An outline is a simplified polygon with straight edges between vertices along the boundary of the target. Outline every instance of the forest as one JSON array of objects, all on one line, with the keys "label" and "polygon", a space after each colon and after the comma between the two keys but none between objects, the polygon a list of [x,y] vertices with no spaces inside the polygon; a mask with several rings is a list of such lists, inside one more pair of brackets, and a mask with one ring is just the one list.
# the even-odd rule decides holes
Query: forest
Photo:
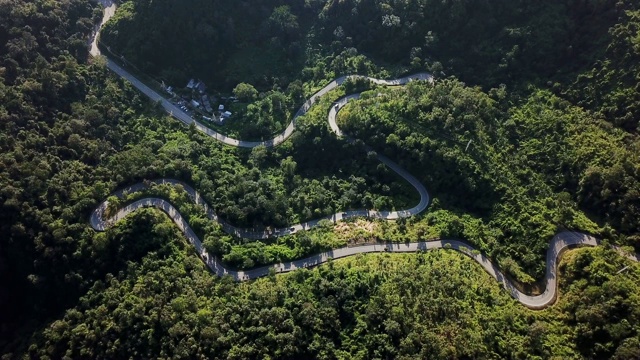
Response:
[{"label": "forest", "polygon": [[[526,310],[472,260],[446,249],[426,253],[369,255],[334,261],[317,268],[241,283],[211,275],[169,217],[154,209],[139,210],[104,233],[93,231],[88,222],[90,212],[116,189],[144,180],[170,176],[193,185],[224,220],[236,226],[255,228],[280,227],[352,208],[396,209],[417,203],[416,191],[364,149],[365,143],[405,167],[428,187],[433,199],[425,214],[396,222],[360,219],[263,241],[234,238],[204,216],[179,188],[158,186],[148,192],[174,202],[210,250],[230,266],[244,268],[297,258],[323,250],[377,240],[402,242],[444,237],[466,239],[487,254],[528,291],[539,291],[548,240],[561,228],[596,234],[605,242],[640,251],[640,145],[639,136],[640,12],[633,1],[390,1],[270,0],[259,3],[244,1],[124,1],[101,34],[101,42],[149,74],[177,83],[196,75],[222,91],[235,91],[247,105],[247,120],[258,115],[267,122],[244,135],[272,132],[303,100],[334,77],[353,73],[386,78],[418,71],[432,71],[437,81],[385,88],[365,84],[363,96],[340,112],[338,122],[356,142],[337,139],[328,129],[326,115],[332,101],[364,85],[350,83],[331,92],[300,119],[292,139],[275,148],[238,149],[226,146],[172,119],[125,81],[108,72],[103,58],[89,58],[86,41],[103,14],[100,6],[87,0],[10,0],[0,3],[0,234],[0,352],[3,358],[210,358],[214,359],[525,358],[640,359],[640,268],[606,246],[568,251],[560,264],[560,299],[545,311]],[[287,107],[272,106],[276,99]]]},{"label": "forest", "polygon": [[[457,80],[447,79],[432,85],[413,83],[402,89],[377,89],[363,93],[363,97],[340,113],[339,124],[356,138],[365,139],[377,150],[391,157],[402,159],[401,164],[418,176],[438,197],[438,207],[465,215],[463,223],[439,236],[470,239],[496,259],[514,260],[538,279],[544,274],[543,262],[548,240],[559,228],[580,229],[617,239],[624,244],[640,248],[638,235],[640,228],[638,207],[640,188],[638,169],[640,162],[640,142],[623,131],[600,119],[595,119],[583,111],[543,89],[533,93],[520,105],[501,110],[499,94],[489,95],[476,88],[469,88]],[[465,234],[466,221],[477,221],[483,230],[480,236]]]}]

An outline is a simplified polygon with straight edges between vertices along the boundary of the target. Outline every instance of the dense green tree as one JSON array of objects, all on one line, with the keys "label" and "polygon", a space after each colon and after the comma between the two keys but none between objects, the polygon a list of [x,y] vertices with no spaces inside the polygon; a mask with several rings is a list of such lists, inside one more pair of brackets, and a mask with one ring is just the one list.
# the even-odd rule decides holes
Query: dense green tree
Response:
[{"label": "dense green tree", "polygon": [[[0,3],[0,234],[0,349],[5,358],[179,358],[638,358],[639,268],[605,246],[610,243],[640,247],[640,146],[637,139],[638,9],[634,1],[448,1],[309,0],[300,3],[232,1],[125,0],[100,37],[102,48],[132,66],[177,85],[199,76],[213,89],[228,91],[236,84],[251,83],[257,87],[234,112],[246,136],[265,139],[284,128],[305,98],[336,76],[355,73],[386,77],[427,68],[437,75],[436,84],[414,83],[402,88],[374,88],[368,81],[350,81],[325,97],[297,122],[293,138],[276,148],[234,149],[163,115],[127,83],[107,72],[104,58],[89,59],[85,43],[102,11],[87,0],[11,0]],[[472,261],[446,249],[425,254],[360,256],[293,273],[240,284],[212,276],[168,217],[155,209],[140,210],[104,233],[91,230],[87,217],[101,200],[110,199],[109,214],[128,202],[147,195],[163,197],[174,203],[209,249],[229,265],[244,268],[299,258],[324,250],[376,240],[405,241],[457,236],[475,244],[528,290],[538,291],[548,239],[560,228],[577,229],[602,236],[605,247],[569,252],[561,266],[561,297],[556,305],[542,313],[525,310]],[[426,214],[395,222],[356,219],[335,226],[326,220],[316,230],[251,242],[225,233],[226,224],[267,230],[353,208],[405,208],[417,202],[414,190],[375,158],[377,153],[388,155],[426,184],[433,198]],[[196,187],[223,222],[210,222],[204,209],[194,204],[180,186],[156,185],[118,200],[109,196],[116,188],[160,177],[178,178]],[[339,140],[329,131],[325,116],[335,98],[363,89],[362,99],[341,110],[339,122],[356,141]]]},{"label": "dense green tree", "polygon": [[489,238],[481,236],[465,236],[465,227],[470,222],[444,213],[442,218],[432,211],[427,217],[432,225],[440,228],[440,236],[471,239],[482,249],[497,257],[502,265],[518,279],[529,283],[542,276],[547,242],[562,227],[590,232],[599,231],[578,207],[598,216],[592,219],[605,226],[610,225],[621,234],[630,236],[628,243],[637,246],[632,237],[638,232],[638,179],[638,142],[591,114],[547,92],[541,91],[532,95],[524,104],[510,108],[508,113],[501,109],[497,91],[487,95],[477,88],[469,88],[454,80],[443,80],[433,84],[410,84],[402,90],[376,90],[363,93],[362,99],[341,111],[339,122],[348,133],[357,138],[365,139],[377,150],[396,158],[430,188],[433,197],[437,197],[445,209],[459,209],[482,220],[493,235]]},{"label": "dense green tree", "polygon": [[257,90],[251,84],[241,83],[234,88],[233,93],[240,101],[249,102],[253,101],[257,98],[258,94]]}]

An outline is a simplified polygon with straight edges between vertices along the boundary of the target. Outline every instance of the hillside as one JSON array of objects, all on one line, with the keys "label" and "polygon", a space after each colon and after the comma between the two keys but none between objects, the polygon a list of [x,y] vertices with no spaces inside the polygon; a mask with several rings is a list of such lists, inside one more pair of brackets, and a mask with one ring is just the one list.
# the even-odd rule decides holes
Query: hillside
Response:
[{"label": "hillside", "polygon": [[[625,36],[633,35],[633,25],[619,19],[633,20],[633,2],[612,0],[589,2],[572,0],[531,2],[523,1],[463,1],[449,2],[422,0],[384,2],[379,0],[349,1],[310,1],[290,3],[282,0],[262,1],[259,6],[247,1],[219,1],[190,0],[178,5],[170,1],[131,0],[124,2],[115,18],[104,29],[101,40],[147,72],[181,83],[194,76],[222,85],[233,86],[239,82],[250,82],[263,88],[274,84],[282,86],[299,78],[306,82],[351,73],[371,72],[373,67],[381,66],[393,70],[437,66],[469,83],[489,88],[502,84],[570,82],[573,76],[613,53],[610,44],[625,45]],[[616,51],[615,56],[632,64],[628,51]]]},{"label": "hillside", "polygon": [[[640,265],[620,256],[617,246],[640,251],[640,146],[639,135],[640,13],[633,1],[491,1],[281,1],[124,1],[101,33],[101,46],[116,54],[127,69],[175,84],[201,78],[216,95],[235,93],[243,119],[230,135],[267,138],[287,126],[296,110],[308,97],[341,75],[358,74],[385,79],[430,70],[435,81],[415,81],[399,87],[352,78],[331,89],[295,121],[294,132],[278,146],[234,147],[177,120],[108,68],[109,58],[88,56],[87,41],[103,14],[100,6],[86,0],[11,0],[0,4],[0,229],[0,349],[4,358],[325,358],[605,358],[640,359]],[[541,293],[549,240],[564,229],[593,234],[602,240],[599,247],[566,251],[558,271],[560,299],[543,312],[526,309],[472,259],[447,248],[411,254],[358,255],[310,268],[239,283],[211,273],[180,228],[156,208],[140,209],[101,232],[92,227],[90,215],[107,199],[110,213],[150,195],[173,203],[211,254],[231,268],[246,269],[293,260],[340,247],[379,243],[396,245],[437,238],[461,238],[482,251],[525,293]],[[299,229],[298,222],[364,211],[401,213],[424,199],[411,176],[429,191],[428,208],[390,221],[381,216],[355,216],[340,222],[322,221],[313,229]],[[211,221],[180,186],[157,185],[116,198],[114,190],[160,178],[176,179],[194,187],[222,221]],[[224,223],[256,233],[295,228],[290,234],[254,239],[227,232]],[[354,141],[334,135],[331,113],[343,133]],[[343,96],[363,92],[348,104],[334,102]],[[243,124],[263,121],[248,131]]]}]

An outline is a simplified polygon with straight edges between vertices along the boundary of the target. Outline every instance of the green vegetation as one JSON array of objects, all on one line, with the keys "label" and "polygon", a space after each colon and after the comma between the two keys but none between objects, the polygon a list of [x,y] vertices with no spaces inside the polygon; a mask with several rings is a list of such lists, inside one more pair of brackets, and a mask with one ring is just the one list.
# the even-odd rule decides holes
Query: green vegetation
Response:
[{"label": "green vegetation", "polygon": [[[528,290],[539,291],[536,281],[542,277],[547,242],[558,229],[569,228],[597,234],[607,243],[640,247],[640,164],[638,76],[640,72],[640,13],[634,1],[393,1],[365,0],[285,2],[132,0],[124,2],[102,34],[102,42],[143,72],[175,85],[197,76],[218,92],[234,92],[241,102],[232,108],[238,119],[229,132],[245,138],[263,138],[282,130],[305,98],[339,75],[358,73],[383,78],[427,69],[438,75],[435,84],[414,83],[402,88],[372,88],[367,83],[349,83],[322,98],[299,122],[292,138],[276,148],[239,149],[228,147],[172,119],[104,67],[104,59],[88,59],[86,43],[102,12],[87,0],[10,0],[0,4],[0,234],[0,351],[4,358],[364,358],[640,358],[640,268],[605,247],[570,251],[561,264],[560,301],[550,309],[536,313],[523,308],[474,262],[446,249],[423,254],[362,256],[328,263],[321,267],[239,284],[212,276],[168,217],[153,208],[139,211],[106,232],[96,233],[87,222],[90,212],[116,188],[153,178],[174,177],[193,185],[224,220],[238,227],[269,229],[356,208],[396,209],[417,203],[416,192],[363,148],[365,143],[401,164],[426,185],[434,199],[426,214],[395,222],[358,219],[334,225],[328,221],[315,230],[262,242],[228,236],[176,187],[156,186],[146,192],[172,200],[208,247],[229,265],[244,268],[301,257],[321,250],[379,240],[399,242],[442,237],[464,238],[482,249]],[[339,122],[357,141],[349,143],[332,136],[325,117],[335,98],[364,89],[370,89],[340,113]]]},{"label": "green vegetation", "polygon": [[[231,111],[235,114],[224,125],[219,127],[220,131],[231,136],[245,140],[267,140],[282,132],[288,125],[292,119],[295,112],[294,108],[299,104],[298,100],[294,94],[288,95],[279,91],[271,91],[261,94],[259,100],[257,90],[250,85],[241,83],[234,89],[234,93],[242,103],[234,104],[231,107]],[[299,94],[297,98],[302,98]]]},{"label": "green vegetation", "polygon": [[129,0],[124,3],[102,32],[102,42],[115,48],[143,70],[176,84],[185,83],[190,77],[198,76],[219,89],[229,90],[241,82],[251,83],[261,90],[286,87],[299,79],[305,84],[316,84],[342,75],[356,73],[386,77],[410,71],[429,70],[438,76],[452,73],[467,83],[481,86],[486,90],[504,84],[512,91],[529,93],[528,85],[549,87],[581,106],[596,112],[607,120],[632,132],[637,132],[640,100],[636,86],[640,69],[640,48],[637,35],[640,19],[637,3],[631,0],[576,1],[572,0],[538,2],[503,0],[489,2],[421,0],[385,2],[379,0],[311,1],[287,5],[281,0],[269,0],[257,7],[248,1],[189,1],[176,5],[172,0]]},{"label": "green vegetation", "polygon": [[73,308],[34,335],[27,354],[38,357],[169,357],[202,357],[215,359],[284,358],[434,358],[549,358],[632,358],[638,355],[638,329],[632,326],[640,319],[639,287],[640,271],[637,265],[623,274],[615,274],[625,263],[614,252],[603,250],[582,250],[570,255],[564,267],[563,286],[567,290],[557,307],[543,312],[530,312],[511,299],[475,262],[457,253],[445,250],[413,255],[371,255],[333,262],[319,268],[240,284],[210,276],[185,243],[172,241],[179,234],[159,231],[176,229],[166,217],[151,219],[153,213],[146,210],[137,213],[120,225],[128,242],[139,240],[130,230],[134,223],[148,224],[144,230],[153,232],[160,245],[140,261],[130,262],[117,277],[110,275],[94,284]]},{"label": "green vegetation", "polygon": [[[274,84],[282,86],[295,79],[291,77],[301,69],[305,82],[353,72],[370,72],[370,67],[353,53],[345,59],[342,54],[346,50],[360,52],[386,63],[401,64],[405,68],[422,68],[425,64],[458,74],[464,81],[491,86],[506,83],[546,82],[555,77],[571,80],[567,75],[590,65],[603,54],[610,37],[606,30],[615,25],[615,33],[636,42],[634,27],[616,23],[634,4],[630,0],[576,1],[569,0],[532,2],[503,0],[486,2],[468,1],[446,2],[435,0],[394,1],[366,0],[329,1],[313,0],[293,4],[280,0],[269,0],[257,6],[248,1],[220,1],[215,3],[199,0],[184,2],[179,6],[171,1],[130,0],[125,2],[103,33],[103,41],[121,50],[128,59],[149,71],[182,81],[193,75],[230,87],[242,81],[268,88]],[[634,75],[632,68],[619,70]]]},{"label": "green vegetation", "polygon": [[257,98],[258,94],[257,90],[252,85],[244,83],[240,83],[235,87],[233,91],[234,95],[241,101],[248,102],[253,101]]},{"label": "green vegetation", "polygon": [[[545,91],[536,92],[520,105],[506,109],[499,104],[503,95],[499,88],[487,95],[477,88],[469,88],[456,80],[442,80],[434,84],[414,83],[402,89],[377,89],[364,93],[361,100],[351,104],[340,113],[339,122],[344,130],[356,138],[365,139],[377,150],[393,158],[403,159],[399,162],[426,184],[443,209],[454,210],[464,215],[460,223],[441,236],[467,238],[502,263],[515,260],[535,278],[544,276],[544,259],[548,241],[561,227],[581,230],[602,235],[627,237],[626,243],[640,248],[637,235],[640,230],[640,213],[637,206],[640,189],[640,175],[637,171],[640,161],[640,143],[622,131]],[[465,226],[483,229],[480,236],[465,237]],[[606,229],[597,227],[580,209],[581,207]],[[526,282],[533,281],[532,277],[516,276]],[[480,224],[467,224],[475,218]],[[445,217],[435,221],[449,222]],[[521,272],[512,268],[514,275]]]},{"label": "green vegetation", "polygon": [[611,38],[607,45],[605,54],[597,59],[592,69],[579,75],[575,83],[564,93],[578,104],[596,112],[601,116],[628,131],[638,133],[640,129],[640,94],[637,85],[640,80],[640,38],[638,34],[640,27],[640,11],[633,11],[629,10],[621,14],[621,21],[613,26],[609,31]]},{"label": "green vegetation", "polygon": [[[222,217],[236,226],[251,227],[281,226],[330,214],[343,209],[381,206],[385,208],[403,207],[416,201],[417,195],[392,172],[368,157],[361,147],[340,142],[329,137],[322,110],[316,110],[315,117],[301,123],[300,130],[291,141],[275,149],[258,148],[252,151],[225,147],[192,128],[186,128],[158,112],[154,105],[143,101],[139,93],[107,72],[101,58],[89,63],[85,40],[100,16],[86,1],[12,2],[0,7],[1,70],[0,103],[0,189],[0,231],[5,234],[0,243],[1,284],[0,293],[2,347],[14,347],[15,341],[39,324],[73,305],[97,280],[119,272],[127,261],[138,261],[149,249],[144,243],[158,244],[157,232],[134,229],[129,231],[148,235],[125,245],[119,228],[103,234],[91,231],[87,220],[91,210],[117,187],[162,176],[182,179],[194,185]],[[221,235],[217,225],[195,221],[199,210],[195,207],[193,221],[205,233],[223,245],[221,255],[234,252],[229,261],[239,266],[275,260],[241,248],[246,241]],[[287,241],[288,249],[300,248],[299,252],[286,251],[283,259],[314,251],[305,236]],[[329,238],[310,241],[318,247],[329,248],[346,242]],[[337,148],[343,156],[337,161],[323,161]],[[271,252],[281,249],[282,244],[265,244]],[[187,204],[176,198],[182,209]],[[248,243],[247,250],[258,245]],[[166,227],[158,230],[174,232]]]}]

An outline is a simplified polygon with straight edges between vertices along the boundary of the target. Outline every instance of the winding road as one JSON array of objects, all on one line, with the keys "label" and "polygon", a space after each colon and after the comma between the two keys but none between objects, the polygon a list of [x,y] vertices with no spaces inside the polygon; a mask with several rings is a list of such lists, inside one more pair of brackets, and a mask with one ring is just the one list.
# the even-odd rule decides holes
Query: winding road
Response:
[{"label": "winding road", "polygon": [[[393,80],[382,80],[359,75],[349,75],[340,77],[332,81],[314,94],[302,104],[284,131],[273,138],[265,141],[247,141],[235,139],[215,131],[194,119],[178,107],[139,80],[134,76],[107,56],[104,55],[107,68],[128,81],[135,87],[153,101],[159,103],[173,117],[187,125],[194,124],[197,129],[221,142],[231,146],[246,148],[253,148],[262,145],[269,147],[277,146],[287,140],[295,132],[296,119],[305,114],[317,100],[349,79],[367,79],[378,85],[403,85],[413,80],[424,80],[433,81],[433,77],[427,73],[420,73]],[[93,57],[102,55],[98,46],[98,35],[101,28],[115,13],[116,6],[113,0],[98,0],[104,8],[103,19],[90,40],[90,53]]]},{"label": "winding road", "polygon": [[[284,273],[303,268],[313,267],[331,260],[365,253],[388,252],[392,253],[415,252],[442,248],[456,250],[468,256],[477,262],[508,291],[510,295],[527,307],[533,309],[542,309],[553,303],[557,296],[557,264],[563,250],[575,246],[597,246],[600,242],[595,238],[584,233],[566,231],[557,234],[551,241],[547,252],[546,261],[545,290],[542,294],[534,296],[523,293],[483,254],[477,251],[472,245],[460,240],[450,239],[404,243],[378,243],[352,247],[344,247],[316,254],[302,259],[260,267],[245,271],[226,268],[218,257],[210,255],[204,247],[201,240],[174,206],[169,201],[159,198],[149,197],[138,200],[119,209],[115,215],[107,219],[103,216],[109,202],[105,201],[92,213],[90,220],[91,225],[95,230],[104,231],[129,214],[143,207],[155,207],[166,213],[184,234],[206,265],[218,276],[230,276],[237,281],[244,281],[266,276],[271,272]],[[182,186],[194,202],[204,207],[209,218],[213,221],[220,221],[226,231],[240,236],[256,238],[266,237],[267,233],[259,233],[233,227],[219,219],[197,191],[185,183],[171,179],[160,179],[149,183],[178,185]],[[120,197],[124,194],[143,190],[147,185],[141,183],[117,191],[113,195]],[[626,254],[621,249],[613,247],[622,255],[634,261],[640,261],[638,254]],[[279,229],[275,235],[279,236],[291,233],[289,229]],[[314,226],[318,221],[306,223],[306,229]]]},{"label": "winding road", "polygon": [[[229,269],[215,256],[210,255],[203,246],[202,242],[183,217],[171,203],[162,198],[148,197],[133,202],[121,208],[112,217],[105,218],[108,201],[102,202],[92,213],[90,219],[91,226],[98,231],[104,231],[132,212],[145,207],[155,207],[166,213],[185,235],[207,266],[218,276],[230,276],[238,281],[250,280],[267,275],[271,272],[283,273],[319,265],[330,260],[366,253],[381,252],[413,252],[444,248],[449,248],[459,251],[475,260],[517,300],[531,309],[542,309],[553,303],[557,296],[557,264],[562,251],[571,246],[598,246],[598,240],[590,235],[567,231],[559,233],[551,240],[547,253],[545,290],[542,294],[533,296],[522,293],[510,281],[484,254],[480,253],[469,244],[460,240],[446,240],[424,241],[399,244],[393,243],[377,243],[354,247],[344,247],[288,262],[265,266],[245,271]],[[203,206],[209,219],[219,222],[226,232],[245,238],[262,239],[272,236],[281,236],[312,228],[324,219],[336,222],[347,218],[362,216],[392,220],[419,214],[429,206],[429,195],[425,187],[413,176],[387,157],[377,154],[378,159],[410,183],[420,193],[420,202],[410,209],[394,211],[356,210],[337,213],[327,217],[276,230],[271,233],[237,228],[220,219],[197,191],[187,184],[173,179],[158,179],[145,184],[141,183],[118,190],[112,195],[122,198],[127,194],[144,190],[149,184],[168,184],[182,186],[194,202]],[[272,147],[284,142],[295,130],[297,118],[305,114],[318,99],[351,78],[365,78],[379,85],[402,85],[415,80],[433,81],[432,75],[422,73],[392,80],[382,80],[356,75],[344,76],[334,80],[312,96],[302,105],[284,131],[272,139],[260,142],[243,141],[220,134],[199,123],[110,59],[106,57],[107,68],[128,81],[151,99],[159,102],[174,117],[186,124],[194,123],[196,128],[219,141],[231,146],[251,148],[261,145]],[[350,100],[359,98],[360,94],[352,94],[337,100],[328,112],[328,119],[331,129],[337,136],[346,138],[336,123],[336,115]],[[101,26],[114,14],[115,4],[110,0],[99,0],[105,9]],[[94,36],[91,42],[91,56],[101,55],[96,43],[98,36]],[[636,262],[640,260],[637,254],[627,254],[616,248],[623,255]]]}]

